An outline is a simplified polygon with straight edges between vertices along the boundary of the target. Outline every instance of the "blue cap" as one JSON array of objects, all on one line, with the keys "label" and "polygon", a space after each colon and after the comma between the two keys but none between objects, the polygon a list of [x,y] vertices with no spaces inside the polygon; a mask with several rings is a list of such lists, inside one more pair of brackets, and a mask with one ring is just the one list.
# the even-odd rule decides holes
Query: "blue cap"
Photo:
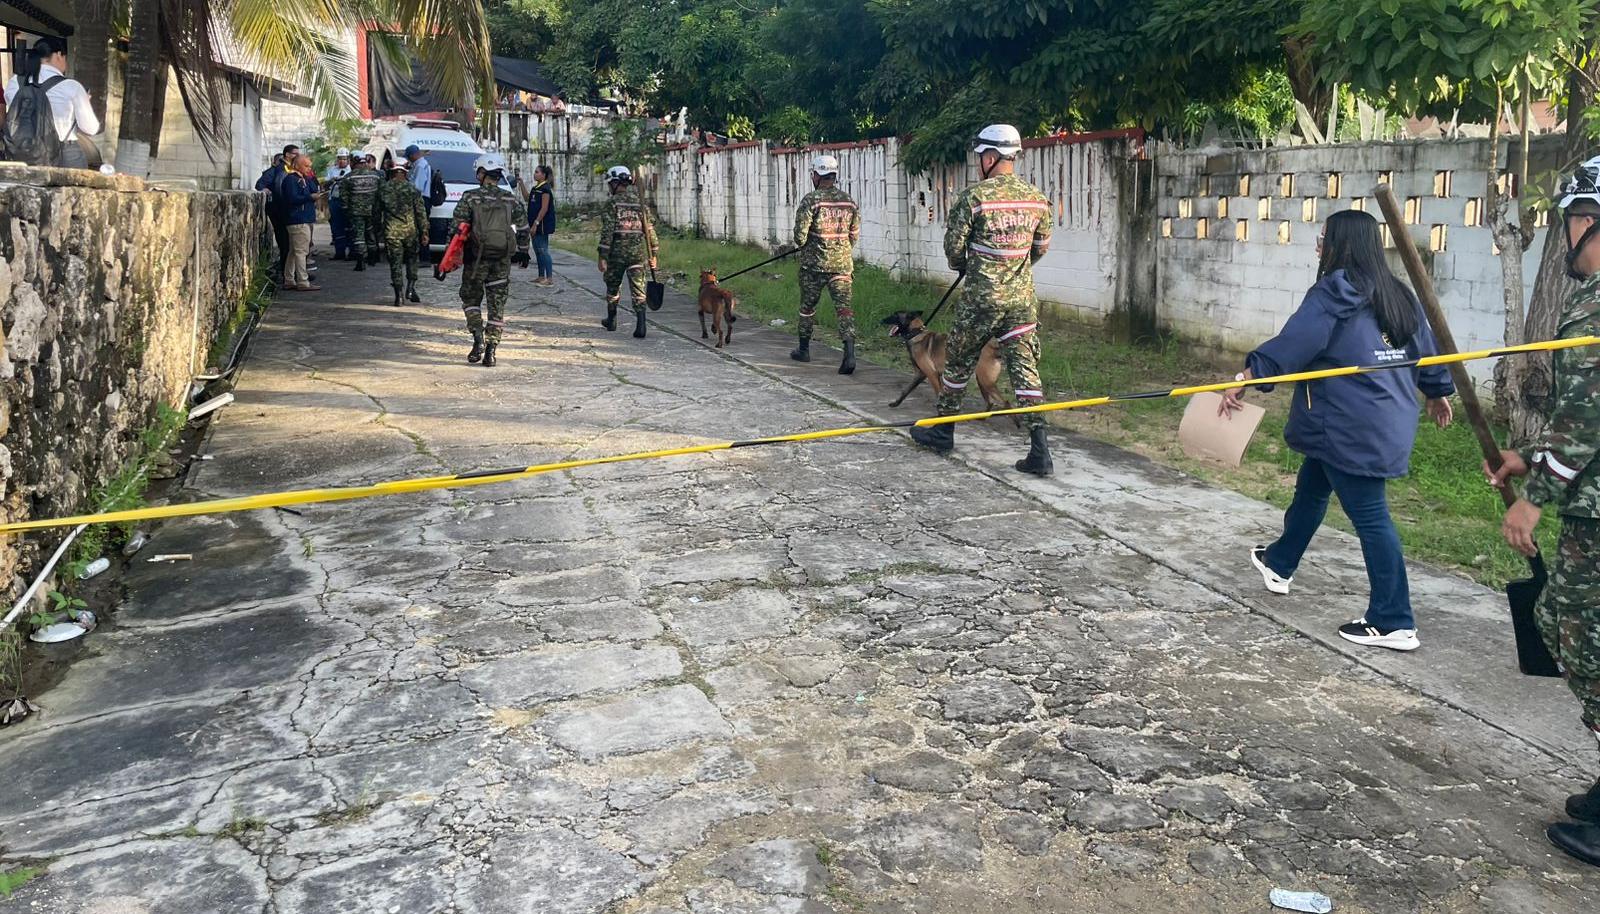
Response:
[{"label": "blue cap", "polygon": [[405,149],[403,154],[409,157],[410,156],[418,154],[422,151],[420,149],[416,144],[412,144]]}]

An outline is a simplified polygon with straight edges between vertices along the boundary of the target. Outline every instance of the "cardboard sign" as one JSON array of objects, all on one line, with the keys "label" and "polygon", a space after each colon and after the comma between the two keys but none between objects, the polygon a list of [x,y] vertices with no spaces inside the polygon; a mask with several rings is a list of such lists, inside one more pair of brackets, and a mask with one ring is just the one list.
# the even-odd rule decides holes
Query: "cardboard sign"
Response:
[{"label": "cardboard sign", "polygon": [[1247,401],[1229,417],[1222,417],[1217,414],[1223,398],[1219,393],[1208,392],[1192,396],[1180,424],[1179,443],[1185,453],[1192,457],[1222,462],[1234,467],[1240,466],[1244,452],[1265,414],[1264,409]]}]

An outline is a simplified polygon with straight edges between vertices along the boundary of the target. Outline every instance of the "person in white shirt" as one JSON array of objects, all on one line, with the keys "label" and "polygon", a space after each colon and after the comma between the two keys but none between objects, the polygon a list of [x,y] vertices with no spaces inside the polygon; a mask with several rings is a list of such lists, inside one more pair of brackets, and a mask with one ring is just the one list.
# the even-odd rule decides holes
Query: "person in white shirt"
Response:
[{"label": "person in white shirt", "polygon": [[[37,67],[37,82],[42,85],[57,77],[63,77],[46,90],[51,106],[55,126],[62,143],[60,158],[57,164],[63,167],[89,168],[88,155],[77,137],[98,135],[103,127],[93,109],[88,91],[78,81],[64,77],[67,67],[66,44],[62,39],[46,37],[37,40],[30,50],[28,62]],[[5,87],[3,95],[8,106],[12,103],[21,87],[19,76],[14,74]]]},{"label": "person in white shirt", "polygon": [[348,234],[348,221],[343,203],[340,197],[340,179],[350,174],[350,150],[343,148],[337,150],[335,163],[326,169],[324,177],[324,186],[331,188],[328,198],[330,230],[334,249],[333,261],[345,261],[352,248]]}]

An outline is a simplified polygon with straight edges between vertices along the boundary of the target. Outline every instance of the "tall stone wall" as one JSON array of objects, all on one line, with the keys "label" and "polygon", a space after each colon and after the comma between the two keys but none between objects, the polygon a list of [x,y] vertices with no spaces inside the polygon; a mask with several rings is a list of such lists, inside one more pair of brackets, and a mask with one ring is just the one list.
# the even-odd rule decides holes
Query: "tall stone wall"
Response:
[{"label": "tall stone wall", "polygon": [[[158,404],[182,406],[193,374],[204,368],[207,351],[245,293],[263,238],[259,195],[231,192],[168,192],[152,190],[136,179],[73,171],[0,165],[0,325],[5,339],[0,358],[0,516],[9,522],[86,510],[92,489],[115,474],[136,449],[138,434],[154,417]],[[61,539],[56,533],[0,538],[0,584],[19,594],[25,571]]]}]

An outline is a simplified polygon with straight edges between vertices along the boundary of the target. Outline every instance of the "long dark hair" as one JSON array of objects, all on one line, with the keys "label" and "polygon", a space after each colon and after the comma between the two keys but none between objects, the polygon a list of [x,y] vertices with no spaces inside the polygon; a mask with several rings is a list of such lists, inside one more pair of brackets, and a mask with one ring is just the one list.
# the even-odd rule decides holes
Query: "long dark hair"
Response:
[{"label": "long dark hair", "polygon": [[57,53],[66,53],[67,49],[66,43],[63,39],[46,36],[36,40],[22,59],[22,69],[20,82],[37,81],[44,60]]},{"label": "long dark hair", "polygon": [[1404,348],[1417,332],[1419,319],[1415,302],[1410,292],[1390,271],[1384,257],[1378,222],[1371,214],[1357,210],[1335,212],[1326,220],[1318,273],[1319,280],[1342,268],[1350,282],[1371,305],[1380,328],[1393,348]]}]

